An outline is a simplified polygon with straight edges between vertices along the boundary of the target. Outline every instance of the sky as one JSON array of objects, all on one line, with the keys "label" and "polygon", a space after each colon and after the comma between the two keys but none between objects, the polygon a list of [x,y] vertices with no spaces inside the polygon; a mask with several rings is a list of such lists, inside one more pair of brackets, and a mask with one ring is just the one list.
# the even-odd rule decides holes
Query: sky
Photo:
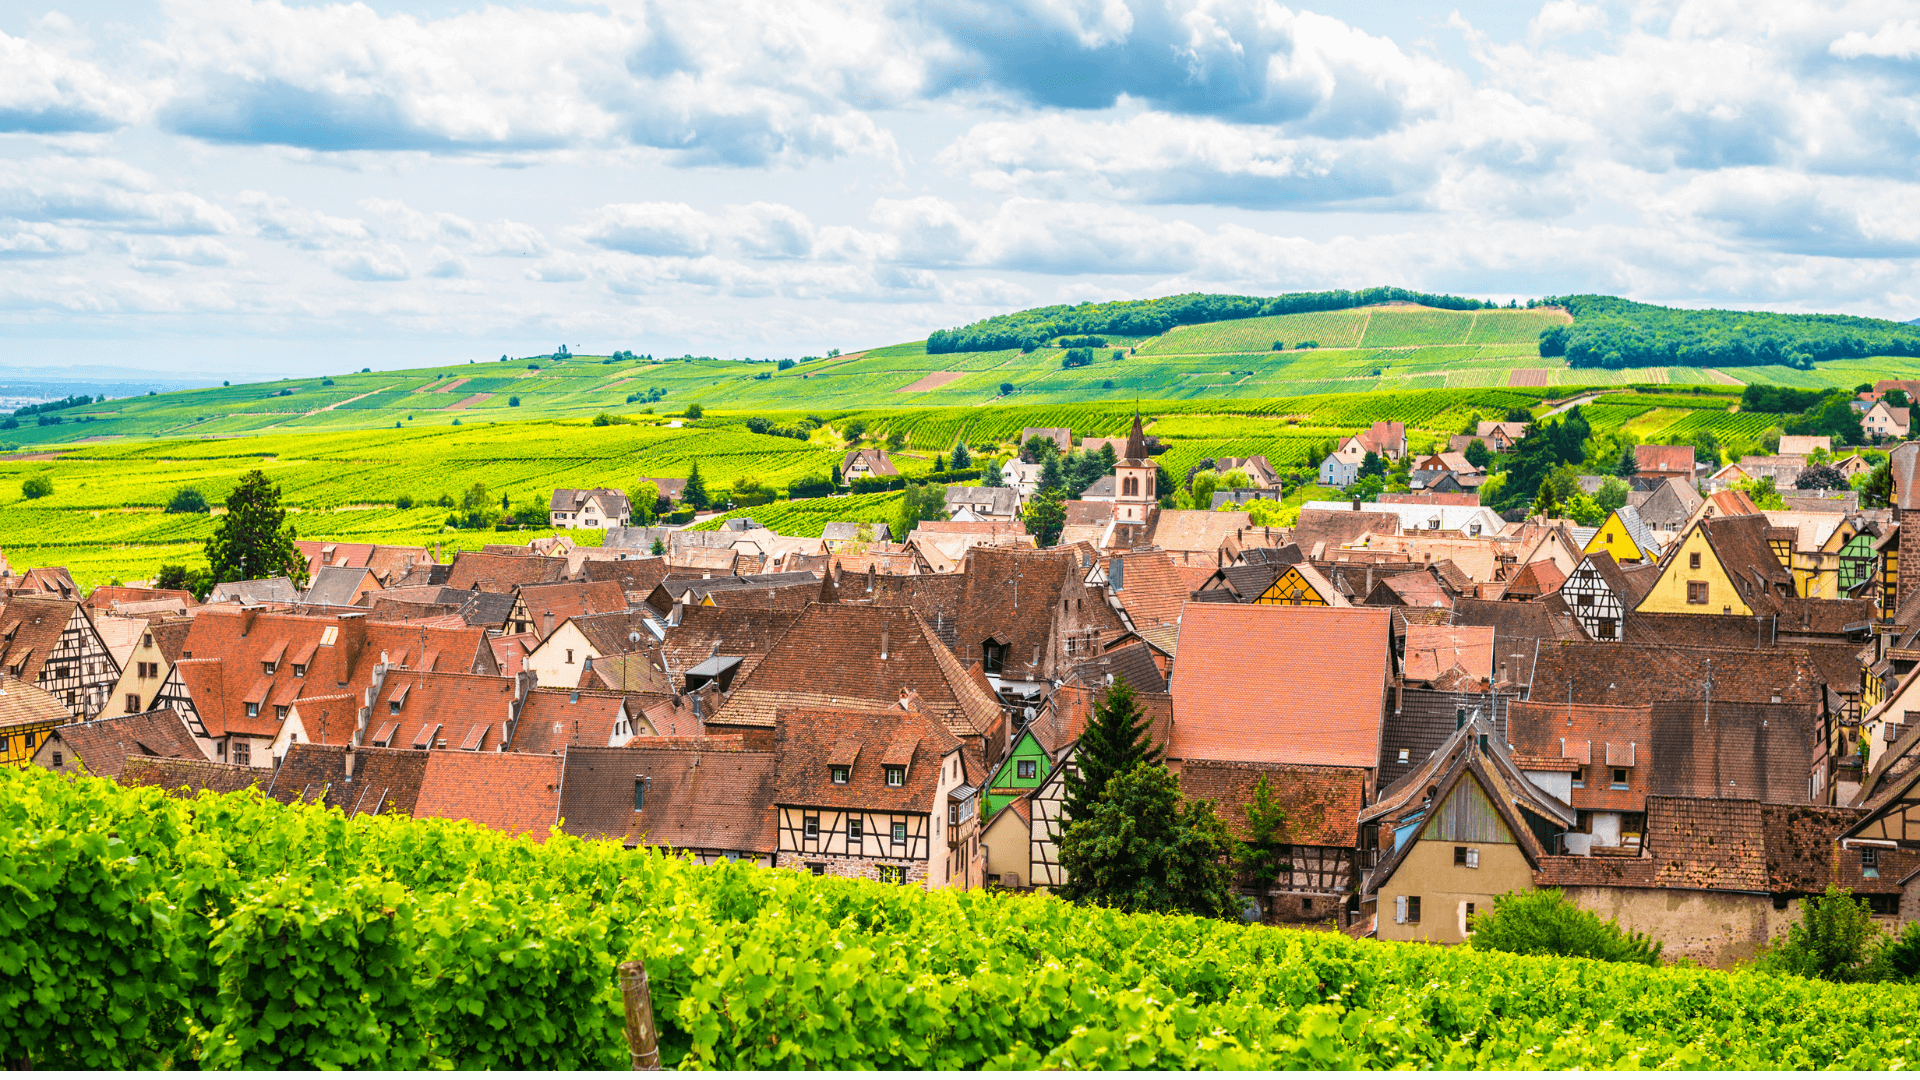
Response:
[{"label": "sky", "polygon": [[41,8],[28,0],[0,6],[0,375],[80,365],[257,376],[404,367],[552,351],[792,357],[916,340],[933,330],[1028,306],[1202,291],[1259,294],[1391,284],[1500,300],[1596,291],[1673,304],[1920,318],[1920,4],[1901,2],[1272,3],[1267,0],[642,0],[635,2],[100,0]]}]

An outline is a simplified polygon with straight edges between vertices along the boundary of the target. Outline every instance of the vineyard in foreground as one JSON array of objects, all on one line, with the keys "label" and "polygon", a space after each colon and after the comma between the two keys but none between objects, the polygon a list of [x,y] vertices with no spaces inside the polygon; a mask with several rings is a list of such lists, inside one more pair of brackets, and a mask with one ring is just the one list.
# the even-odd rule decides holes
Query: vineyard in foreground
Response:
[{"label": "vineyard in foreground", "polygon": [[1918,1050],[1920,991],[1905,987],[1849,987],[1784,978],[1351,941],[1338,935],[1073,908],[1053,899],[950,893],[730,865],[707,867],[556,835],[542,844],[457,822],[356,817],[313,806],[284,807],[251,793],[186,800],[32,769],[0,777],[0,999],[11,1022],[0,1026],[0,1056],[42,1068],[624,1068],[626,1050],[613,966],[632,957],[647,963],[666,1066],[721,1068],[1902,1068]]}]

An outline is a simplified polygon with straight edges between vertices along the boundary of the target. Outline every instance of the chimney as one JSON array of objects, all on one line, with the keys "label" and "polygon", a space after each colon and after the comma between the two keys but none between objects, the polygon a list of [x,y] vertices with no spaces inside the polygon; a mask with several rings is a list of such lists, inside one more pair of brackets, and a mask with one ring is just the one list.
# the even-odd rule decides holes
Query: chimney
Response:
[{"label": "chimney", "polygon": [[682,601],[677,600],[673,603],[669,619],[668,625],[675,627],[679,626],[682,620],[684,605]]},{"label": "chimney", "polygon": [[442,557],[443,542],[437,540],[435,545],[434,560],[437,565],[444,561]]},{"label": "chimney", "polygon": [[1351,508],[1353,511],[1357,512],[1361,510],[1362,504],[1361,500],[1357,497],[1352,499]]},{"label": "chimney", "polygon": [[351,746],[344,756],[344,766],[345,778],[349,781],[353,780],[355,764],[355,754]]},{"label": "chimney", "polygon": [[544,613],[542,619],[542,637],[543,641],[550,636],[553,630],[553,613],[549,610]]}]

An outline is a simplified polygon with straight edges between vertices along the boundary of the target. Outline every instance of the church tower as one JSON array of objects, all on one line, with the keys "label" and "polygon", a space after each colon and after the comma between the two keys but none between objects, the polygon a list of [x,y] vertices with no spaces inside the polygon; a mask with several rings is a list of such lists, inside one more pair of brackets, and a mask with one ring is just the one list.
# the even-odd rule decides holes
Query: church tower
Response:
[{"label": "church tower", "polygon": [[1116,493],[1114,519],[1117,524],[1146,524],[1157,503],[1156,480],[1157,464],[1147,455],[1140,417],[1137,408],[1124,453],[1115,463]]}]

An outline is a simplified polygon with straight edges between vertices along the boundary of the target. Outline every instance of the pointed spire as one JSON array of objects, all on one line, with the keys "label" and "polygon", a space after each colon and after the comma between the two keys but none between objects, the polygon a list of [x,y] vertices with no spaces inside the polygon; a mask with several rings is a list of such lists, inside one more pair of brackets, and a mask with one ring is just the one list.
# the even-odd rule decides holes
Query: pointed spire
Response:
[{"label": "pointed spire", "polygon": [[1131,429],[1123,456],[1127,459],[1137,461],[1146,459],[1147,455],[1145,448],[1144,437],[1137,401]]}]

